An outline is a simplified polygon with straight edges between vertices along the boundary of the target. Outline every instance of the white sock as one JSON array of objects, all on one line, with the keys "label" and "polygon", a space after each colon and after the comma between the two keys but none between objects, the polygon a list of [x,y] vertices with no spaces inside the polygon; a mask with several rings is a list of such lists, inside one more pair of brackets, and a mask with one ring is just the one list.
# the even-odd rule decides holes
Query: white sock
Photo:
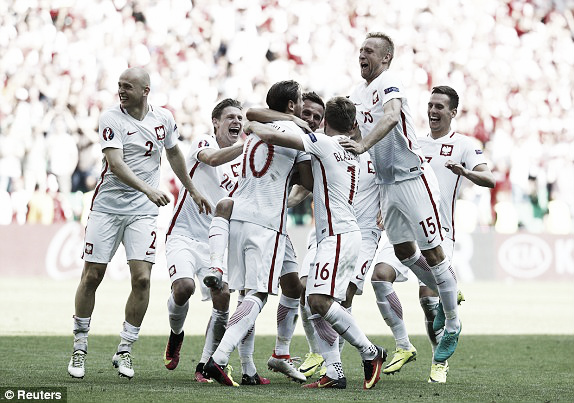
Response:
[{"label": "white sock", "polygon": [[309,350],[311,353],[320,354],[320,350],[316,339],[316,335],[315,330],[313,324],[310,319],[311,313],[308,304],[303,305],[299,305],[300,310],[301,320],[306,337],[309,346]]},{"label": "white sock", "polygon": [[222,311],[212,308],[212,314],[207,326],[204,346],[200,362],[205,364],[217,348],[225,332],[225,330],[228,321],[229,311]]},{"label": "white sock", "polygon": [[88,341],[88,333],[90,329],[90,325],[91,317],[83,318],[78,317],[74,315],[73,318],[73,330],[74,338],[73,351],[81,350],[87,353]]},{"label": "white sock", "polygon": [[395,339],[396,347],[407,350],[412,347],[403,318],[403,313],[401,304],[391,282],[383,281],[372,281],[372,285],[375,293],[378,307],[381,314],[384,320],[391,330]]},{"label": "white sock", "polygon": [[450,333],[457,332],[460,327],[460,323],[458,317],[457,292],[457,284],[456,277],[447,257],[441,263],[431,268],[438,287],[438,291],[445,315],[445,330]]},{"label": "white sock", "polygon": [[212,357],[217,364],[223,365],[227,365],[230,355],[254,324],[258,316],[266,301],[262,301],[254,295],[250,295],[245,297],[243,301],[236,310],[229,320],[227,328],[223,337],[218,347]]},{"label": "white sock", "polygon": [[338,341],[339,335],[326,320],[317,314],[318,315],[313,315],[309,318],[313,325],[316,332],[316,339],[319,349],[320,354],[322,355],[325,361],[325,365],[327,370],[326,375],[332,379],[338,379],[343,376],[341,360],[338,345]]},{"label": "white sock", "polygon": [[[342,337],[340,337],[339,340],[339,353],[341,354],[343,350],[345,343],[345,339]],[[347,308],[344,308],[348,313],[352,315],[352,306],[351,306]]]},{"label": "white sock", "polygon": [[333,328],[336,332],[358,350],[363,360],[371,360],[376,356],[377,352],[376,348],[368,339],[364,333],[359,327],[353,317],[337,302],[333,302],[327,313],[325,314],[324,318]]},{"label": "white sock", "polygon": [[289,347],[294,332],[298,317],[299,298],[291,298],[282,294],[281,293],[277,310],[277,330],[276,343],[274,353],[279,356],[284,355],[286,356],[290,354]]},{"label": "white sock", "polygon": [[225,252],[228,244],[229,230],[229,226],[230,224],[228,220],[222,217],[213,217],[208,233],[209,235],[208,241],[210,253],[210,263],[211,267],[216,267],[221,269],[224,265],[223,264]]},{"label": "white sock", "polygon": [[404,265],[410,268],[420,281],[422,281],[427,287],[431,288],[434,292],[438,294],[438,289],[435,278],[432,272],[431,268],[426,260],[418,248],[414,255],[407,259],[401,261]]},{"label": "white sock", "polygon": [[238,351],[242,368],[242,374],[246,374],[249,376],[254,376],[257,372],[256,367],[253,360],[254,347],[255,333],[255,325],[253,325],[248,331],[244,338],[241,341],[238,346]]},{"label": "white sock", "polygon": [[169,318],[170,328],[174,334],[179,334],[182,332],[186,317],[188,312],[189,306],[189,301],[186,301],[184,305],[177,305],[174,299],[173,293],[171,293],[167,301],[168,314]]},{"label": "white sock", "polygon": [[131,353],[132,346],[138,339],[139,332],[141,327],[134,326],[125,321],[123,323],[123,329],[120,333],[121,340],[118,346],[117,351],[118,353],[122,352],[126,352]]}]

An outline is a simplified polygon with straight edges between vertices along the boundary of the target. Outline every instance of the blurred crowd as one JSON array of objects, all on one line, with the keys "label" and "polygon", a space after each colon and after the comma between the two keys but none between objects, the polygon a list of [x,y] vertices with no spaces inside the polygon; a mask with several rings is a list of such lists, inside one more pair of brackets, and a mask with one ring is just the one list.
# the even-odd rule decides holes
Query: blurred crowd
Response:
[{"label": "blurred crowd", "polygon": [[[493,226],[502,233],[524,228],[530,231],[573,232],[574,208],[574,0],[487,0],[471,2],[460,0],[425,0],[376,2],[368,0],[139,0],[11,0],[0,3],[0,196],[0,224],[47,223],[81,219],[100,171],[102,155],[97,136],[98,118],[103,109],[117,103],[117,78],[129,66],[144,66],[151,74],[150,104],[167,106],[175,115],[185,145],[195,135],[212,131],[210,115],[214,104],[224,97],[238,98],[246,107],[264,105],[266,90],[277,80],[294,79],[325,98],[348,94],[359,81],[358,49],[368,31],[382,31],[394,38],[396,49],[391,69],[399,73],[409,91],[409,99],[420,136],[427,133],[426,103],[433,85],[450,85],[462,97],[455,129],[474,137],[483,147],[499,182],[493,191],[476,187],[465,188],[459,208],[471,230]],[[174,187],[173,175],[167,171],[162,174],[166,187]]]}]

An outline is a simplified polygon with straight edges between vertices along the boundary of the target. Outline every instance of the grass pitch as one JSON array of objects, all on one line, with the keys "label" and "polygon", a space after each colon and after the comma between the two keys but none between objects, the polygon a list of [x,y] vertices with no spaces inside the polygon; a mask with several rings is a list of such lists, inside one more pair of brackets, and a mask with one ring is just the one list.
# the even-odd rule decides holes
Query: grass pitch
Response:
[{"label": "grass pitch", "polygon": [[[135,377],[131,380],[118,377],[111,364],[111,358],[119,340],[118,336],[91,336],[85,378],[81,380],[71,378],[66,370],[71,351],[72,336],[0,336],[0,387],[66,387],[68,403],[85,402],[141,403],[240,402],[260,403],[279,402],[412,402],[537,402],[574,402],[574,336],[476,336],[463,334],[455,355],[449,360],[450,370],[447,385],[427,384],[430,367],[431,351],[426,337],[416,335],[410,339],[418,350],[417,361],[407,364],[397,375],[383,376],[374,390],[362,391],[363,376],[360,358],[356,350],[347,344],[343,352],[343,364],[347,379],[347,390],[305,390],[282,375],[268,371],[266,362],[274,346],[274,338],[266,336],[257,337],[255,359],[259,374],[272,380],[270,385],[234,388],[224,387],[217,384],[198,384],[193,379],[193,373],[203,345],[203,337],[196,336],[186,337],[182,348],[180,366],[174,371],[167,371],[163,365],[163,353],[167,337],[143,336],[134,347],[134,359]],[[291,344],[292,355],[304,355],[308,348],[303,336],[296,336]],[[375,336],[370,339],[390,350],[395,346],[389,336]],[[237,353],[233,353],[230,363],[234,368],[234,379],[240,381],[241,371]],[[0,395],[0,402],[9,401]]]}]

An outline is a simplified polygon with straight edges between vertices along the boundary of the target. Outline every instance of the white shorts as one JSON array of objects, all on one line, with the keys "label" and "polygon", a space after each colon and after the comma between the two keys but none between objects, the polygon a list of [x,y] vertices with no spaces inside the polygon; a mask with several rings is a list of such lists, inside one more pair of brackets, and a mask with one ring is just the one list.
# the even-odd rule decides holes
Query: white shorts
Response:
[{"label": "white shorts", "polygon": [[287,234],[285,246],[285,251],[284,258],[281,271],[280,276],[291,273],[298,273],[298,266],[297,257],[294,248],[290,239]]},{"label": "white shorts", "polygon": [[230,225],[228,256],[228,265],[229,287],[234,290],[253,290],[257,292],[272,294],[278,294],[279,279],[281,272],[285,251],[286,235],[250,222],[231,220]]},{"label": "white shorts", "polygon": [[308,235],[307,242],[307,251],[300,268],[299,269],[299,278],[301,279],[307,277],[314,263],[315,258],[317,249],[316,236],[315,228],[314,225]]},{"label": "white shorts", "polygon": [[424,173],[418,177],[388,185],[379,185],[381,205],[381,210],[384,214],[384,225],[389,241],[392,245],[408,242],[416,241],[420,250],[432,249],[441,243],[444,235],[440,222],[439,206],[440,194],[436,177],[430,166],[425,164]]},{"label": "white shorts", "polygon": [[357,261],[353,275],[350,281],[357,286],[356,295],[361,295],[363,292],[365,278],[370,268],[376,253],[381,234],[381,230],[371,230],[361,231],[362,236],[361,245]]},{"label": "white shorts", "polygon": [[[169,235],[166,244],[166,255],[168,272],[172,285],[174,281],[183,278],[192,278],[197,277],[196,286],[201,290],[202,300],[210,300],[211,296],[209,288],[204,285],[203,279],[210,271],[209,246],[207,243],[198,241],[188,237],[180,235]],[[223,282],[228,281],[226,268],[222,268],[223,272]]]},{"label": "white shorts", "polygon": [[[400,262],[400,260],[396,257],[393,247],[388,240],[382,237],[377,254],[374,265],[381,263],[385,263],[390,266],[395,270],[396,276],[395,282],[404,282],[408,280],[409,268]],[[451,262],[454,248],[454,242],[449,238],[445,238],[441,245],[445,255]],[[423,285],[425,284],[418,279],[419,285]]]},{"label": "white shorts", "polygon": [[361,240],[361,234],[359,230],[350,232],[326,237],[318,244],[313,268],[309,273],[306,290],[306,295],[318,294],[331,296],[337,301],[345,301],[347,288],[354,271],[359,253]]},{"label": "white shorts", "polygon": [[99,212],[91,211],[88,218],[86,226],[84,246],[82,257],[86,262],[101,263],[109,263],[122,242],[125,248],[127,261],[137,260],[155,263],[155,256],[157,244],[157,216],[149,215],[117,215]]}]

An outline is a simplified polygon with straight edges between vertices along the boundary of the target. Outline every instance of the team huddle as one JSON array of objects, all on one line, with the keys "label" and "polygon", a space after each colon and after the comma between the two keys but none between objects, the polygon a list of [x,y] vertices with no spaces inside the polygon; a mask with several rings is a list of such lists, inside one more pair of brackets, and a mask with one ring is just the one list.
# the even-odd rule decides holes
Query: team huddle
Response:
[{"label": "team huddle", "polygon": [[[395,281],[407,281],[409,268],[419,279],[419,298],[433,355],[428,382],[446,383],[449,359],[455,351],[462,327],[457,308],[462,299],[451,262],[455,243],[454,210],[463,177],[480,186],[494,187],[495,181],[483,155],[469,138],[451,130],[451,120],[456,116],[459,99],[455,90],[447,86],[433,87],[427,109],[430,133],[417,139],[403,85],[397,75],[388,70],[394,55],[394,44],[389,36],[375,31],[367,35],[358,54],[362,81],[348,97],[333,97],[325,103],[314,91],[304,92],[296,81],[281,81],[270,87],[266,98],[267,108],[250,108],[244,115],[239,101],[225,98],[211,111],[214,134],[195,137],[185,159],[178,146],[178,128],[170,111],[146,103],[151,84],[147,71],[130,67],[119,77],[119,104],[101,114],[99,132],[104,158],[86,229],[83,257],[85,263],[75,300],[73,353],[67,369],[70,376],[83,379],[88,348],[88,335],[97,289],[121,241],[125,246],[132,284],[119,344],[111,361],[122,377],[133,378],[132,350],[148,305],[150,273],[155,259],[158,208],[169,204],[169,196],[159,189],[160,159],[163,149],[174,172],[182,184],[166,236],[167,265],[172,285],[167,304],[171,330],[164,354],[165,368],[172,370],[178,367],[190,297],[198,286],[204,300],[212,300],[212,313],[207,327],[204,348],[195,372],[195,380],[202,383],[217,382],[226,386],[240,386],[230,374],[228,361],[237,347],[241,364],[241,385],[264,385],[270,381],[259,375],[253,359],[256,320],[270,295],[279,295],[276,344],[267,366],[310,388],[346,388],[347,383],[340,353],[346,341],[357,349],[364,366],[364,390],[374,388],[382,374],[392,374],[416,359],[417,351],[408,338],[400,301],[392,286]],[[395,338],[396,348],[387,365],[387,350],[370,342],[351,313],[353,297],[363,292],[365,277],[370,267],[377,306]],[[287,232],[287,210],[313,195],[315,226],[309,235],[308,250],[300,268]],[[309,346],[304,362],[296,366],[290,355],[290,345],[299,312]],[[229,315],[230,289],[239,293],[236,311]]]}]

